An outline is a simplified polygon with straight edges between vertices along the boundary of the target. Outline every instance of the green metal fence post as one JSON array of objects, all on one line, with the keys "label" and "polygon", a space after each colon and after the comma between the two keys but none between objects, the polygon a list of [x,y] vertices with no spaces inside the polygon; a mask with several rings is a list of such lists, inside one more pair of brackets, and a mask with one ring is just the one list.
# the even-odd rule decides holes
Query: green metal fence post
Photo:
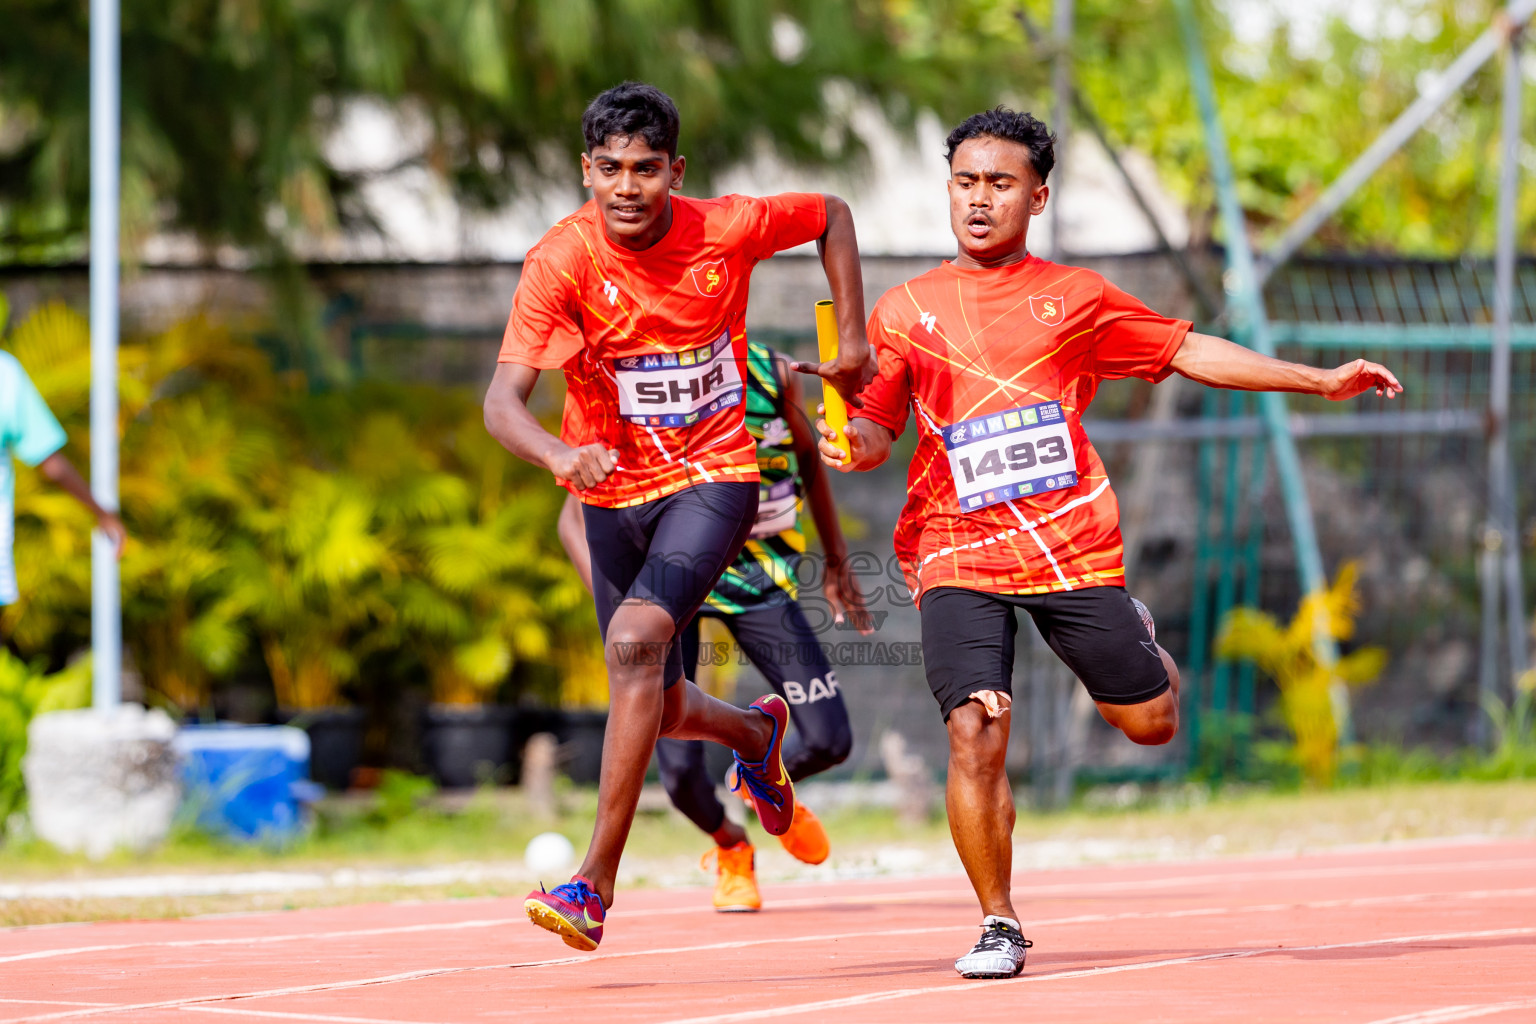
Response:
[{"label": "green metal fence post", "polygon": [[[1225,235],[1228,270],[1226,285],[1235,319],[1245,331],[1247,346],[1267,356],[1275,352],[1242,210],[1238,200],[1228,149],[1216,106],[1213,83],[1190,0],[1175,0],[1198,108],[1201,115]],[[1281,394],[1265,393],[1259,397],[1260,413],[1273,454],[1304,593],[1320,592],[1328,584],[1297,448],[1289,428],[1287,403]],[[1347,742],[1352,735],[1347,692],[1341,683],[1333,689],[1333,702],[1341,738]],[[1337,656],[1336,647],[1328,636],[1319,630],[1317,657],[1331,663]]]}]

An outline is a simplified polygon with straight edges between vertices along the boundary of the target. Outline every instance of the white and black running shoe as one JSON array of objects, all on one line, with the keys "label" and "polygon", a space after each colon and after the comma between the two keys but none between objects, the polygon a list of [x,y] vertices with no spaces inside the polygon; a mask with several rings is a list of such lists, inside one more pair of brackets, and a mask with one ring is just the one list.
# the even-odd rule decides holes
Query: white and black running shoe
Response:
[{"label": "white and black running shoe", "polygon": [[995,979],[1010,978],[1019,974],[1025,964],[1026,952],[1033,944],[1020,933],[1016,922],[997,916],[987,916],[982,925],[982,936],[970,952],[955,962],[955,968],[963,977],[973,979]]}]

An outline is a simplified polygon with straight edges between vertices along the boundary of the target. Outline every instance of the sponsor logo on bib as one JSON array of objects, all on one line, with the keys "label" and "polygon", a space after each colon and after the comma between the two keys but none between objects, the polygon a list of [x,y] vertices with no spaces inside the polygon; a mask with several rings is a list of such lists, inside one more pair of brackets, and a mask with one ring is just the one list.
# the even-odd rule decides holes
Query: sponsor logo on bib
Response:
[{"label": "sponsor logo on bib", "polygon": [[966,513],[1020,497],[1076,486],[1078,482],[1075,453],[1069,426],[1058,402],[1049,402],[981,416],[945,427],[944,436],[959,508]]},{"label": "sponsor logo on bib", "polygon": [[740,371],[730,344],[729,334],[725,331],[714,343],[683,352],[657,353],[616,359],[613,364],[620,405],[620,415],[631,422],[647,426],[673,428],[692,426],[722,410],[740,405],[744,399],[744,387]]},{"label": "sponsor logo on bib", "polygon": [[1056,326],[1063,321],[1065,313],[1064,299],[1059,296],[1030,296],[1029,301],[1031,313],[1040,322],[1048,326]]},{"label": "sponsor logo on bib", "polygon": [[691,275],[696,288],[702,296],[711,298],[716,297],[722,293],[728,281],[728,272],[724,258],[703,263],[691,269]]}]

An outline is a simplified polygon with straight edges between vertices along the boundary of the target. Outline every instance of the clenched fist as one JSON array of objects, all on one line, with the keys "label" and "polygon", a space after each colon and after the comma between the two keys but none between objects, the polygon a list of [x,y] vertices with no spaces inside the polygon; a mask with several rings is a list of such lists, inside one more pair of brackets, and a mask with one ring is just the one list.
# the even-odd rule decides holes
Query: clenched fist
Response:
[{"label": "clenched fist", "polygon": [[565,446],[549,455],[545,461],[547,468],[559,479],[569,482],[579,490],[586,490],[601,483],[618,467],[616,454],[601,444],[591,444],[576,448]]}]

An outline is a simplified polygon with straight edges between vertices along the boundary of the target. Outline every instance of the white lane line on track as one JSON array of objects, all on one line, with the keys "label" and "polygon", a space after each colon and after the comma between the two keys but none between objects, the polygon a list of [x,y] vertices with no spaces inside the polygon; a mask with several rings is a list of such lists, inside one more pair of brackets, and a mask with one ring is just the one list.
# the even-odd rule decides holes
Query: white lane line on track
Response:
[{"label": "white lane line on track", "polygon": [[529,874],[521,866],[462,863],[397,870],[345,868],[333,871],[250,871],[233,873],[112,875],[93,878],[14,883],[0,882],[0,902],[28,900],[68,900],[235,895],[375,887],[411,888],[451,884],[525,880]]},{"label": "white lane line on track", "polygon": [[[110,1005],[13,1019],[4,1024],[26,1024],[149,1009],[181,1008],[211,1003],[345,990],[459,974],[590,963],[597,961],[664,955],[670,956],[774,944],[824,942],[875,937],[933,934],[954,931],[972,931],[974,923],[952,925],[733,941],[682,947],[660,948],[524,962],[427,969],[382,976],[261,991],[184,998],[144,1004]],[[1099,923],[1122,919],[1183,917],[1308,908],[1314,904],[1277,904],[1254,907],[1228,908],[1193,908],[1179,911],[1084,915],[1031,923],[1032,928],[1081,923]],[[1326,908],[1401,902],[1414,902],[1437,898],[1433,895],[1411,894],[1400,897],[1372,897],[1349,900],[1320,901],[1317,905]],[[1451,898],[1509,898],[1515,895],[1536,895],[1536,888],[1512,890],[1491,890],[1475,893],[1453,894]],[[1281,951],[1273,947],[1249,952],[1242,951],[1179,959],[1170,963]],[[1116,968],[1092,968],[1076,972],[1073,977],[1142,967],[1130,965]],[[1294,947],[1302,949],[1344,948],[1352,944],[1324,947]]]},{"label": "white lane line on track", "polygon": [[3,1024],[37,1024],[41,1022],[95,1016],[106,1014],[164,1009],[179,1009],[193,1005],[259,998],[272,998],[321,992],[331,992],[454,974],[519,966],[513,965],[485,965],[466,968],[442,968],[426,969],[364,979],[217,995],[181,998],[144,1003],[125,1004],[13,1018]]},{"label": "white lane line on track", "polygon": [[1536,1008],[1536,998],[1511,1002],[1443,1007],[1433,1010],[1415,1012],[1371,1022],[1371,1024],[1450,1024],[1454,1022],[1501,1014],[1519,1010]]},{"label": "white lane line on track", "polygon": [[527,922],[526,916],[471,920],[463,921],[304,933],[176,940],[54,948],[0,957],[0,964],[52,958],[56,957],[149,948],[165,949],[246,945],[252,946],[296,941],[371,937],[437,931],[496,927]]},{"label": "white lane line on track", "polygon": [[1474,939],[1536,934],[1536,928],[1514,928],[1472,932],[1444,933],[1398,937],[1321,945],[1238,950],[1099,968],[1063,971],[1051,974],[1029,975],[989,982],[982,986],[960,980],[946,984],[886,991],[842,998],[708,1016],[675,1019],[661,1024],[725,1024],[817,1013],[849,1007],[920,996],[987,989],[1009,984],[1036,984],[1221,960],[1243,959],[1269,955]]},{"label": "white lane line on track", "polygon": [[[1144,879],[1131,879],[1089,883],[1071,882],[1013,888],[1015,899],[1061,895],[1091,896],[1097,892],[1135,891],[1264,881],[1324,879],[1365,875],[1372,877],[1407,874],[1466,873],[1505,867],[1529,872],[1536,868],[1536,859],[1500,859],[1454,863],[1316,868],[1300,868],[1278,871],[1254,871]],[[373,928],[260,936],[170,940],[54,948],[0,956],[0,964],[139,949],[194,948],[204,946],[256,945],[521,925],[527,920],[521,915],[514,917]],[[776,910],[918,903],[938,899],[971,899],[960,878],[956,888],[885,894],[842,900],[829,900],[824,897],[805,897],[772,901],[771,908]],[[613,919],[617,922],[646,918],[715,913],[712,907],[700,905],[621,912]]]},{"label": "white lane line on track", "polygon": [[432,1024],[432,1022],[418,1022],[389,1019],[298,1013],[236,1008],[225,1008],[199,1005],[179,1007],[184,1012],[195,1012],[314,1022],[328,1022],[328,1024]]}]

